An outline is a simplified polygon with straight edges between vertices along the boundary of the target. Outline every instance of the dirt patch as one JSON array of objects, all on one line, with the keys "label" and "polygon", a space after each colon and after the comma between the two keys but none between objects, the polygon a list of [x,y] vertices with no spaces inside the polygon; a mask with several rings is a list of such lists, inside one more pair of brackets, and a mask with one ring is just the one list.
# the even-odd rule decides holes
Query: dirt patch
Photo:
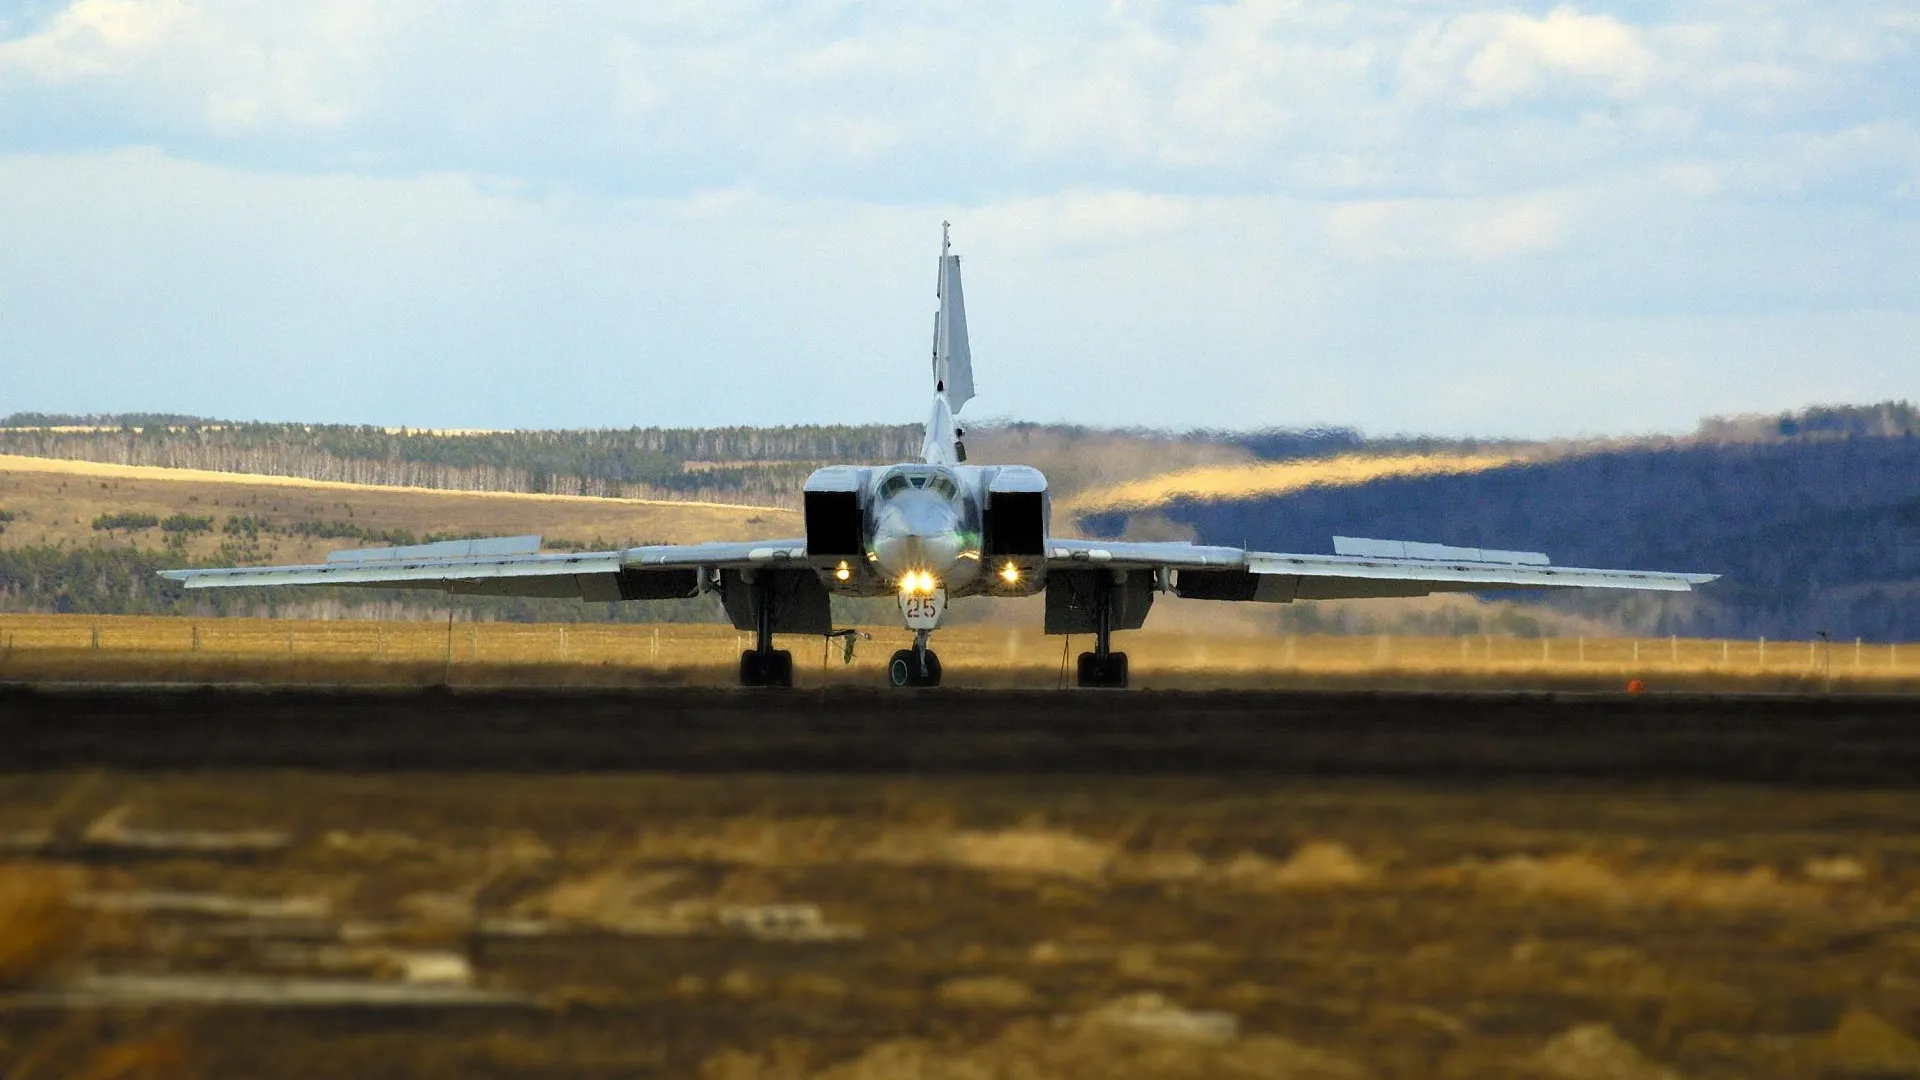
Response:
[{"label": "dirt patch", "polygon": [[1610,1026],[1603,1024],[1586,1024],[1569,1029],[1548,1042],[1527,1063],[1536,1074],[1546,1080],[1681,1080],[1678,1074],[1649,1060],[1635,1047],[1620,1037]]},{"label": "dirt patch", "polygon": [[1920,1042],[1878,1015],[1861,1009],[1852,1009],[1843,1015],[1830,1035],[1818,1049],[1828,1069],[1848,1077],[1887,1077],[1920,1075]]},{"label": "dirt patch", "polygon": [[[113,1017],[92,1039],[138,1038],[165,1024],[186,1031],[207,1079],[259,1076],[264,1060],[285,1075],[877,1077],[1305,1076],[1610,1078],[1898,1075],[1916,1061],[1920,942],[1900,904],[1920,891],[1920,799],[1903,789],[1778,791],[1740,785],[1404,784],[1237,775],[969,775],[326,772],[228,769],[0,773],[0,834],[43,827],[74,836],[105,807],[138,806],[140,827],[161,832],[276,830],[294,842],[256,855],[61,848],[70,891],[104,899],[131,933],[69,937],[73,951],[0,1008],[0,1057],[68,1018]],[[1809,863],[1845,857],[1864,871],[1823,882]]]},{"label": "dirt patch", "polygon": [[1251,853],[1242,853],[1218,868],[1216,876],[1221,883],[1230,887],[1255,890],[1300,890],[1356,887],[1367,884],[1378,877],[1377,869],[1361,860],[1346,846],[1335,842],[1313,841],[1302,845],[1285,861],[1276,861]]},{"label": "dirt patch", "polygon": [[1428,882],[1466,886],[1515,897],[1572,900],[1619,907],[1658,906],[1728,910],[1763,910],[1792,911],[1823,907],[1830,902],[1831,892],[1817,885],[1789,880],[1770,867],[1760,865],[1739,871],[1689,867],[1617,867],[1591,854],[1574,852],[1541,856],[1514,855],[1490,861],[1470,860],[1426,876]]},{"label": "dirt patch", "polygon": [[940,985],[936,992],[936,999],[945,1006],[966,1009],[1017,1009],[1027,1007],[1035,1001],[1034,991],[1028,985],[1018,980],[1002,976],[977,976],[950,980]]},{"label": "dirt patch", "polygon": [[1157,995],[1137,995],[1104,1004],[1079,1015],[1016,1021],[985,1041],[962,1045],[923,1038],[884,1041],[845,1061],[810,1070],[803,1054],[771,1052],[766,1054],[724,1053],[704,1061],[701,1075],[707,1080],[974,1080],[987,1077],[1046,1077],[1055,1080],[1109,1080],[1117,1076],[1156,1078],[1263,1078],[1267,1080],[1361,1080],[1373,1074],[1362,1065],[1342,1056],[1272,1036],[1239,1036],[1229,1015],[1190,1012]]},{"label": "dirt patch", "polygon": [[86,918],[67,899],[79,881],[79,875],[69,870],[33,864],[0,864],[0,989],[29,985],[43,978],[76,948],[84,930]]},{"label": "dirt patch", "polygon": [[861,858],[898,866],[947,865],[987,873],[1028,874],[1090,880],[1104,876],[1116,855],[1115,845],[1055,829],[1034,827],[995,831],[891,830],[884,838],[860,853]]}]

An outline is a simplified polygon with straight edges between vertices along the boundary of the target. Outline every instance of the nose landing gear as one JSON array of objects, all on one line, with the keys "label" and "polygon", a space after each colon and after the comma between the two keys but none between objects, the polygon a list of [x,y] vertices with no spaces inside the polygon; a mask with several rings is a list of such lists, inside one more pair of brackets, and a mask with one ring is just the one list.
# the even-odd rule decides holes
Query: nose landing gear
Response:
[{"label": "nose landing gear", "polygon": [[894,653],[888,666],[889,682],[895,687],[931,687],[940,685],[942,671],[938,655],[927,647],[930,631],[918,630],[914,648],[898,650]]}]

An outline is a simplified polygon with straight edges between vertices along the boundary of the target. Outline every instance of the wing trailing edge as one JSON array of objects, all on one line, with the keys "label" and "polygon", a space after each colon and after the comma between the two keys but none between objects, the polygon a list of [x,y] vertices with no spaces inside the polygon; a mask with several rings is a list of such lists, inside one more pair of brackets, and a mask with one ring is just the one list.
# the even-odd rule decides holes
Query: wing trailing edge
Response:
[{"label": "wing trailing edge", "polygon": [[1302,554],[1249,551],[1241,548],[1197,545],[1184,542],[1148,543],[1050,538],[1046,541],[1049,571],[1085,567],[1170,572],[1171,592],[1198,599],[1284,601],[1417,596],[1437,592],[1568,589],[1622,589],[1687,592],[1718,577],[1711,574],[1553,566],[1543,554],[1377,541],[1362,542],[1378,546],[1355,548],[1380,554]]}]

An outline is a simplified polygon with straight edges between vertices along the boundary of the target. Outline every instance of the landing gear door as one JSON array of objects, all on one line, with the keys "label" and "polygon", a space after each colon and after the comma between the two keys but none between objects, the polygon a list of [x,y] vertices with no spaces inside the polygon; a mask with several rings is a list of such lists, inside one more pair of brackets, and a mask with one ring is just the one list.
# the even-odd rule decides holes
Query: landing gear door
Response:
[{"label": "landing gear door", "polygon": [[947,604],[947,590],[943,587],[937,587],[930,593],[904,592],[899,595],[898,601],[907,628],[918,631],[931,631],[939,626]]}]

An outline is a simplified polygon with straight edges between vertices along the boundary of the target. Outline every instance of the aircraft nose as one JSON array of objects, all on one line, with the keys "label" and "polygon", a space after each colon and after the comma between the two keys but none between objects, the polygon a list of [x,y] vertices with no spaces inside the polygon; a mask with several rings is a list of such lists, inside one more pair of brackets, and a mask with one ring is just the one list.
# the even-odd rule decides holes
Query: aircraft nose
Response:
[{"label": "aircraft nose", "polygon": [[902,499],[888,509],[876,525],[874,552],[880,567],[889,577],[896,577],[910,571],[927,571],[944,580],[951,576],[961,550],[957,512],[942,499]]}]

